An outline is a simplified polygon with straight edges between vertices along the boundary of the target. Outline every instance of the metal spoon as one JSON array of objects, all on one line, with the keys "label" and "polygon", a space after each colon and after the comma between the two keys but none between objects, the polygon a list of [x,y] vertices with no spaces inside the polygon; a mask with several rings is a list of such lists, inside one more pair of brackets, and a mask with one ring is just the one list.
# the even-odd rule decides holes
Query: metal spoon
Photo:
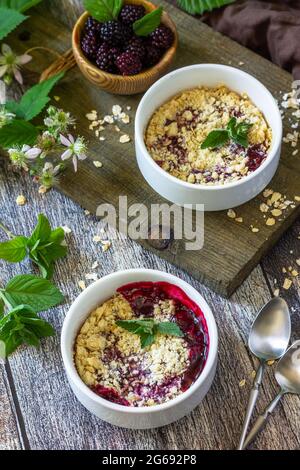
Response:
[{"label": "metal spoon", "polygon": [[249,337],[248,344],[250,350],[260,361],[259,367],[256,373],[255,381],[251,390],[247,409],[238,449],[239,450],[243,449],[243,445],[246,437],[247,431],[259,393],[259,388],[261,384],[266,362],[270,360],[275,360],[281,357],[286,351],[290,339],[291,329],[291,325],[289,311],[287,303],[281,298],[277,297],[268,302],[259,312],[252,326]]},{"label": "metal spoon", "polygon": [[254,425],[246,439],[242,449],[244,449],[250,444],[263,427],[271,414],[281,399],[283,395],[288,393],[295,394],[300,394],[300,339],[292,344],[278,363],[275,374],[276,379],[281,388],[280,391],[273,401],[269,404],[261,415],[259,415]]}]

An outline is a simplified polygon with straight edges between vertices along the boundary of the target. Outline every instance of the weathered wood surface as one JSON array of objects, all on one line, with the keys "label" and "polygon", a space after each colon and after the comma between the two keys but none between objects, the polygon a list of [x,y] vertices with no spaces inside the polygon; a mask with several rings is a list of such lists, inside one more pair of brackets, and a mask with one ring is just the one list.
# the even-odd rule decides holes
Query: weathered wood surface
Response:
[{"label": "weathered wood surface", "polygon": [[[92,242],[93,236],[99,232],[99,224],[94,217],[84,215],[82,208],[56,191],[52,191],[45,196],[38,195],[37,189],[27,177],[20,178],[8,171],[6,164],[0,162],[0,218],[16,233],[29,233],[35,224],[37,213],[46,213],[53,225],[68,225],[73,231],[68,237],[69,256],[57,265],[55,280],[66,295],[66,304],[44,315],[58,329],[56,338],[43,341],[42,347],[37,351],[32,348],[20,349],[9,361],[9,368],[1,368],[0,387],[0,425],[5,422],[5,432],[0,427],[0,448],[13,449],[21,447],[21,441],[26,448],[45,449],[233,449],[237,443],[251,382],[251,375],[255,364],[245,345],[248,330],[258,308],[271,297],[275,278],[281,286],[284,278],[282,267],[291,265],[300,257],[299,246],[300,222],[295,224],[229,300],[225,300],[180,270],[143,249],[135,243],[120,236],[113,242],[111,250],[103,254],[99,246]],[[79,292],[78,283],[90,269],[95,260],[99,260],[99,277],[119,269],[138,267],[156,268],[178,275],[189,282],[203,294],[214,311],[220,334],[219,363],[216,379],[210,392],[202,404],[188,417],[175,424],[154,431],[130,431],[110,426],[90,414],[77,402],[67,382],[61,359],[59,345],[59,334],[66,310]],[[299,397],[286,396],[279,406],[269,424],[254,444],[253,449],[300,449],[299,431],[300,427]],[[294,286],[284,294],[291,308],[293,325],[293,338],[300,337],[300,289],[295,278]],[[275,395],[277,388],[273,375],[275,366],[269,368],[263,386],[258,411]],[[30,262],[12,266],[0,261],[1,282],[5,283],[11,276],[32,269]],[[28,198],[28,204],[23,207],[16,206],[15,199],[21,193]],[[241,379],[246,379],[245,387],[238,387]],[[6,370],[11,371],[11,377],[7,376]],[[1,242],[6,236],[0,233]]]},{"label": "weathered wood surface", "polygon": [[[136,164],[133,140],[130,144],[125,145],[119,144],[117,133],[108,131],[104,134],[107,140],[101,143],[88,128],[88,124],[85,118],[86,113],[96,108],[101,116],[111,112],[112,105],[117,103],[124,107],[129,104],[132,108],[130,126],[124,126],[122,130],[133,137],[134,112],[140,97],[114,97],[103,92],[87,82],[78,70],[74,69],[66,77],[56,91],[61,97],[61,105],[67,107],[78,119],[78,132],[89,138],[91,150],[91,158],[80,166],[78,177],[74,178],[72,170],[67,171],[58,186],[62,191],[91,212],[95,212],[98,205],[103,202],[110,202],[117,208],[119,194],[128,195],[128,203],[144,202],[147,206],[163,201],[145,182]],[[170,243],[165,250],[158,252],[146,241],[143,245],[165,259],[177,265],[218,292],[227,295],[233,292],[267,251],[275,243],[294,220],[299,212],[300,205],[294,210],[287,211],[283,220],[272,227],[267,227],[258,209],[263,197],[260,196],[238,209],[239,215],[243,216],[244,224],[238,224],[228,218],[225,212],[205,214],[205,237],[204,248],[199,252],[186,252],[183,242]],[[288,91],[291,87],[291,76],[274,65],[219,34],[213,32],[210,28],[165,2],[179,29],[180,43],[176,67],[197,62],[218,62],[239,67],[242,62],[242,68],[259,78],[278,98],[280,90]],[[47,46],[61,52],[65,51],[70,45],[70,32],[38,9],[36,13],[26,24],[32,33],[30,40],[21,45],[15,33],[10,41],[17,47],[24,50],[39,43],[47,43]],[[292,199],[299,189],[300,167],[300,158],[291,156],[290,146],[284,144],[280,168],[272,183],[273,188]],[[60,19],[62,18],[70,23],[73,17],[72,6],[77,5],[76,12],[80,9],[79,2],[63,2],[61,6],[67,8],[67,15],[61,15],[58,3],[51,8]],[[35,53],[36,61],[29,66],[41,69],[49,65],[50,57],[42,51]],[[103,168],[96,171],[91,159],[100,159],[103,163]],[[249,228],[252,223],[260,228],[259,233],[252,233]],[[286,121],[286,133],[289,126]]]}]

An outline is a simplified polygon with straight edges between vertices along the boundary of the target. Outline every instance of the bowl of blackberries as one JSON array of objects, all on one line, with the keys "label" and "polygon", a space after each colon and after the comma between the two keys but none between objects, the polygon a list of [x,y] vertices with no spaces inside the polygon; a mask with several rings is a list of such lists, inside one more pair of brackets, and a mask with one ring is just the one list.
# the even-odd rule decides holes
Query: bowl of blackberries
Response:
[{"label": "bowl of blackberries", "polygon": [[157,80],[168,71],[174,59],[178,43],[178,37],[176,27],[169,15],[161,8],[146,0],[115,0],[97,1],[85,0],[84,4],[87,10],[78,20],[74,28],[72,40],[74,56],[81,71],[88,80],[102,89],[114,94],[130,95],[144,92]]}]

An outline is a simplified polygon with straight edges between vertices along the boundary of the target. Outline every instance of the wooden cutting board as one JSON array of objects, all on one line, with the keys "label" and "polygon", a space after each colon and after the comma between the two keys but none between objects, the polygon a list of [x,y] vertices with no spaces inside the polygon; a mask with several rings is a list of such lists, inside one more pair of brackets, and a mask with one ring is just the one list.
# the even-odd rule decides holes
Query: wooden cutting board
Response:
[{"label": "wooden cutting board", "polygon": [[[119,195],[128,195],[128,203],[144,203],[148,205],[164,201],[146,184],[136,164],[133,140],[134,136],[134,115],[141,96],[125,97],[108,95],[91,84],[83,77],[78,69],[74,67],[55,90],[55,94],[60,97],[59,105],[77,117],[77,132],[90,140],[90,159],[81,163],[77,176],[69,168],[61,179],[58,188],[86,209],[94,213],[98,205],[104,202],[112,203],[117,207]],[[147,241],[142,242],[143,246],[186,271],[219,293],[228,296],[239,286],[263,256],[298,216],[300,208],[299,201],[294,209],[288,209],[281,221],[270,227],[265,225],[265,220],[258,207],[264,200],[262,195],[235,210],[243,219],[243,223],[238,223],[228,217],[226,212],[212,213],[205,214],[205,237],[204,246],[201,251],[185,251],[184,242],[172,241],[153,246]],[[264,59],[229,39],[215,32],[210,28],[164,1],[160,1],[175,21],[179,30],[180,46],[174,68],[196,63],[221,63],[238,67],[254,75],[266,85],[276,98],[280,98],[281,92],[291,91],[292,76]],[[32,11],[32,17],[7,40],[19,53],[37,45],[44,45],[61,53],[70,48],[71,38],[70,31],[49,13],[45,14],[45,9],[40,7]],[[131,124],[120,126],[123,131],[131,136],[131,144],[120,144],[118,134],[111,128],[102,134],[107,139],[100,142],[88,128],[89,123],[84,115],[95,108],[101,116],[110,114],[113,104],[118,104],[125,108],[130,105]],[[291,147],[284,143],[282,153],[280,168],[270,186],[292,200],[300,191],[300,155],[292,156]],[[39,73],[49,65],[53,58],[43,51],[35,51],[31,69]],[[29,40],[21,41],[19,34],[25,29],[31,32]],[[93,160],[99,160],[104,164],[100,170],[94,167]],[[251,224],[260,230],[254,234],[250,229]],[[285,134],[290,130],[286,121]]]}]

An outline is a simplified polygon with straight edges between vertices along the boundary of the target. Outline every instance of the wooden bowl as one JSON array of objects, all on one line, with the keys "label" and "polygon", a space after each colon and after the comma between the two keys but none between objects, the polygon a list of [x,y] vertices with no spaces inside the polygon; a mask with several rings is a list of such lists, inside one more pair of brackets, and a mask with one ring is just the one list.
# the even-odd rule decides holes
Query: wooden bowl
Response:
[{"label": "wooden bowl", "polygon": [[[82,73],[88,80],[102,89],[113,94],[130,95],[141,93],[145,91],[156,81],[168,71],[174,59],[178,44],[178,36],[175,24],[167,13],[163,11],[162,23],[169,27],[173,32],[175,37],[173,46],[166,51],[158,64],[136,75],[129,76],[125,76],[108,73],[103,71],[86,58],[81,49],[80,41],[83,29],[89,14],[88,12],[84,12],[78,20],[73,29],[72,42],[73,51],[75,59]],[[144,6],[147,12],[151,12],[156,8],[151,2],[144,0],[125,0],[124,4],[140,4]]]}]

